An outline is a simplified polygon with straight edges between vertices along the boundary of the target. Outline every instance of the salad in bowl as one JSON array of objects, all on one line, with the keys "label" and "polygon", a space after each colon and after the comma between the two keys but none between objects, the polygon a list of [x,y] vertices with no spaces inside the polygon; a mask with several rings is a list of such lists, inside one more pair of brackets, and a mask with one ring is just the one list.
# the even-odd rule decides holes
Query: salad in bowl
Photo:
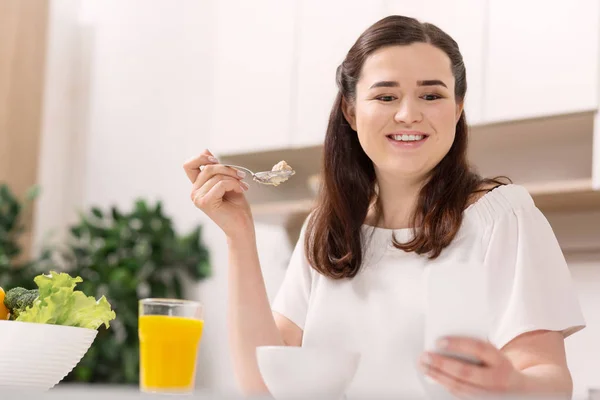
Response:
[{"label": "salad in bowl", "polygon": [[76,285],[84,280],[79,277],[73,277],[66,273],[51,272],[39,275],[33,279],[38,288],[30,290],[20,287],[11,288],[5,291],[0,287],[0,388],[11,387],[47,390],[55,386],[76,366],[92,344],[101,325],[110,328],[110,322],[117,317],[107,299],[103,296],[97,299],[75,289]]}]

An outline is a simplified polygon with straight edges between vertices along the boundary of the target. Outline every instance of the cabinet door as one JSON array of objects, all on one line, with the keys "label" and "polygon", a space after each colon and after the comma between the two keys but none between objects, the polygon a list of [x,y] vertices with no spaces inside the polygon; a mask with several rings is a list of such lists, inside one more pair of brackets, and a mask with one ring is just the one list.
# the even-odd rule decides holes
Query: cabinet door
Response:
[{"label": "cabinet door", "polygon": [[598,72],[599,1],[595,0],[548,1],[542,0],[489,0],[489,21],[487,47],[484,114],[486,121],[499,121],[581,111],[597,108]]},{"label": "cabinet door", "polygon": [[297,0],[229,0],[215,2],[216,12],[216,29],[214,41],[214,55],[212,91],[213,95],[213,120],[211,132],[211,149],[219,153],[239,153],[290,146],[292,79],[295,20]]},{"label": "cabinet door", "polygon": [[482,104],[484,85],[483,72],[486,2],[482,0],[428,0],[424,1],[404,0],[386,0],[388,14],[397,14],[415,18],[423,22],[433,23],[448,34],[457,42],[465,63],[467,76],[467,92],[465,102],[465,113],[470,124],[479,124],[482,120]]},{"label": "cabinet door", "polygon": [[385,11],[383,0],[300,0],[299,19],[299,30],[297,60],[296,99],[292,142],[294,146],[320,145],[324,139],[330,112],[337,92],[336,79],[336,70],[343,60],[347,52],[363,31],[382,17]]}]

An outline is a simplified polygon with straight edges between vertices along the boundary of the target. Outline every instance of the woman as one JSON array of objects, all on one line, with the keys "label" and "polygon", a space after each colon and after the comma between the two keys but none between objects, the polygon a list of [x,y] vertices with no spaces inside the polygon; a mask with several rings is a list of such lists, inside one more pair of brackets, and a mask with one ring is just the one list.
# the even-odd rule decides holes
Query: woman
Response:
[{"label": "woman", "polygon": [[[564,258],[550,227],[523,187],[479,177],[467,164],[467,123],[463,108],[467,85],[465,67],[457,44],[436,26],[401,16],[389,16],[369,27],[351,48],[337,72],[338,94],[330,116],[324,147],[323,184],[317,206],[304,227],[280,291],[270,307],[259,265],[252,216],[243,192],[249,189],[241,173],[221,165],[208,150],[184,165],[193,186],[191,196],[194,204],[208,215],[226,234],[229,247],[229,317],[234,367],[241,386],[248,395],[267,391],[256,366],[255,348],[260,345],[304,345],[337,346],[361,352],[361,363],[348,394],[366,398],[422,394],[431,380],[459,396],[496,393],[530,393],[549,392],[571,396],[572,382],[565,357],[564,338],[585,326]],[[446,337],[441,322],[444,318],[466,333]],[[469,357],[482,363],[468,363]]]}]

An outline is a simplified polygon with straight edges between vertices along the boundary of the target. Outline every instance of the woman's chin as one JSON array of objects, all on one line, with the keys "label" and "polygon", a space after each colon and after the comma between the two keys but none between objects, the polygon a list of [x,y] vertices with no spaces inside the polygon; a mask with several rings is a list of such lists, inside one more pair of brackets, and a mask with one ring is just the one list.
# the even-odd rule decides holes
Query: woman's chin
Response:
[{"label": "woman's chin", "polygon": [[425,179],[427,175],[428,169],[420,165],[416,165],[407,163],[393,163],[392,165],[388,164],[381,168],[377,168],[377,176],[378,180],[389,181],[395,181],[416,183]]}]

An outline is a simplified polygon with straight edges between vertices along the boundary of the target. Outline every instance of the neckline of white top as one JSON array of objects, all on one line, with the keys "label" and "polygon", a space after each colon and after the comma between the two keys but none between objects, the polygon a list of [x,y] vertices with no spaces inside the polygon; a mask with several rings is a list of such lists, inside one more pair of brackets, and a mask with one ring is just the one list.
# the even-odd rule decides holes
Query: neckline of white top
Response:
[{"label": "neckline of white top", "polygon": [[[517,203],[533,203],[529,193],[523,186],[515,184],[504,184],[496,187],[490,190],[466,208],[463,213],[464,218],[463,221],[467,220],[471,214],[484,214],[488,215],[495,212],[498,208],[505,209],[507,204],[513,206]],[[386,228],[363,224],[361,230],[365,233],[369,232],[374,233],[394,234],[397,239],[406,240],[412,236],[413,232],[413,227],[403,228]]]}]

